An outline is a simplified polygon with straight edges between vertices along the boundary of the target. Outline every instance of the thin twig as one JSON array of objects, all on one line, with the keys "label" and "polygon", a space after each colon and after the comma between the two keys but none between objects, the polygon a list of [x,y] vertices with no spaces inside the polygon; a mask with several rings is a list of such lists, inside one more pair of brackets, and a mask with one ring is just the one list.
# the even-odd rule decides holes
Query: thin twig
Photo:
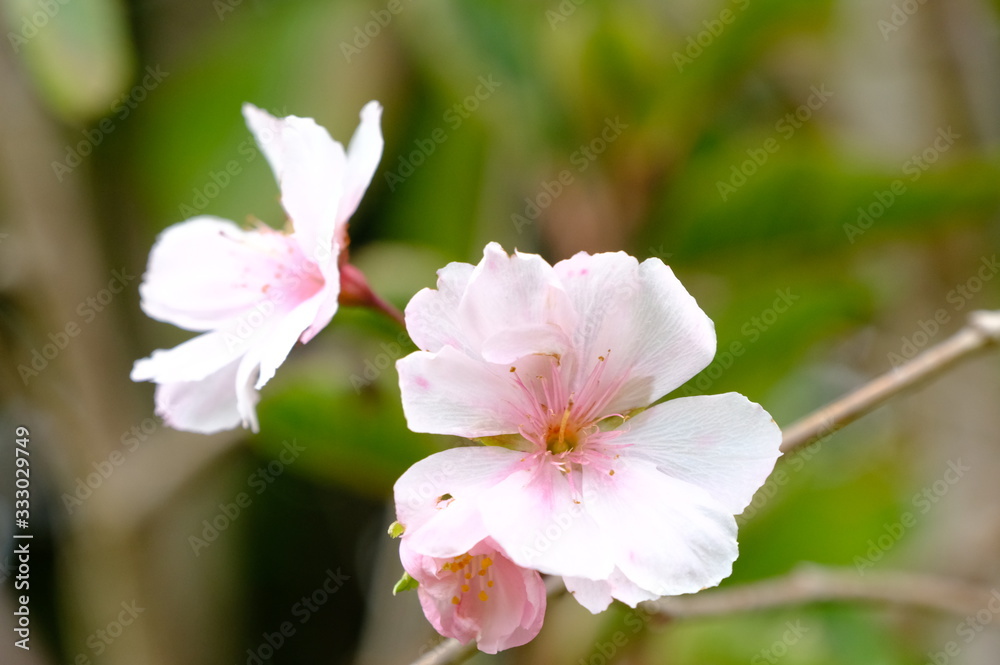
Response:
[{"label": "thin twig", "polygon": [[970,314],[966,326],[950,337],[920,354],[905,364],[878,377],[836,401],[783,428],[782,452],[789,453],[832,433],[873,410],[898,393],[936,376],[960,361],[979,351],[1000,343],[1000,311],[975,311]]},{"label": "thin twig", "polygon": [[[862,577],[853,569],[828,568],[814,565],[805,565],[786,575],[756,582],[682,596],[668,597],[640,604],[641,611],[662,619],[692,619],[823,602],[857,602],[923,609],[958,616],[970,616],[985,608],[996,598],[1000,598],[1000,590],[990,589],[945,577],[894,571],[870,572]],[[465,645],[449,638],[411,665],[457,665],[466,661],[475,653],[475,642]],[[550,600],[563,588],[550,583],[549,592]]]},{"label": "thin twig", "polygon": [[914,607],[958,615],[974,614],[986,606],[998,591],[939,576],[898,572],[870,572],[862,577],[853,569],[840,569],[809,565],[800,568],[785,576],[686,596],[666,597],[643,604],[644,610],[668,618],[691,618],[761,610],[792,605],[836,601],[851,601]]},{"label": "thin twig", "polygon": [[[642,604],[643,609],[666,618],[691,618],[817,602],[842,601],[868,602],[921,608],[960,615],[974,614],[988,603],[994,595],[1000,598],[1000,590],[988,590],[959,581],[935,576],[895,572],[870,573],[862,579],[856,571],[807,566],[782,577],[686,596],[668,597]],[[922,353],[904,365],[878,377],[855,391],[784,428],[781,450],[786,454],[834,432],[873,410],[891,397],[937,375],[978,351],[1000,343],[1000,311],[976,311],[969,314],[967,325],[946,340]],[[447,639],[417,660],[412,665],[458,665],[475,654],[475,643],[464,645],[453,639]],[[550,599],[560,593],[559,578],[551,578],[549,586]]]}]

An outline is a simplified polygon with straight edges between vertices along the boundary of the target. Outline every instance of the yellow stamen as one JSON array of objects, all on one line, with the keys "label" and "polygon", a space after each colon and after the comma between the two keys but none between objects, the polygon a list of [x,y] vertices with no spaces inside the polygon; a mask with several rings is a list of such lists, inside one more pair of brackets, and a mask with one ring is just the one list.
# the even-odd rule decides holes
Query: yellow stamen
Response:
[{"label": "yellow stamen", "polygon": [[451,603],[457,605],[461,602],[459,597],[458,596],[454,596],[452,599]]},{"label": "yellow stamen", "polygon": [[461,590],[463,593],[471,591],[470,590],[470,586],[466,584],[464,584],[461,586]]},{"label": "yellow stamen", "polygon": [[484,591],[480,591],[479,595],[478,593],[478,597],[481,601],[485,601],[484,602],[488,600],[488,594]]}]

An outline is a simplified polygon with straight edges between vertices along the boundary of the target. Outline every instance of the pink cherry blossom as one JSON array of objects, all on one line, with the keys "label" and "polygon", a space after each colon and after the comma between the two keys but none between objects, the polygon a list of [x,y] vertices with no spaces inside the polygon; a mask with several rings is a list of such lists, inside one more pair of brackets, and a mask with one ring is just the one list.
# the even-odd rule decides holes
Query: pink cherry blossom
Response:
[{"label": "pink cherry blossom", "polygon": [[248,231],[230,221],[202,215],[165,229],[154,245],[140,291],[142,308],[150,317],[203,334],[168,350],[156,350],[151,357],[137,361],[130,376],[134,381],[156,381],[156,411],[168,425],[177,429],[209,433],[242,425],[257,431],[256,405],[259,393],[297,341],[307,342],[328,324],[337,309],[341,285],[338,262],[348,242],[346,224],[367,189],[381,156],[383,144],[380,128],[381,106],[373,100],[361,110],[361,122],[347,150],[312,119],[295,117],[277,118],[249,104],[243,106],[245,120],[275,174],[281,190],[281,200],[292,228],[284,234],[263,225]]},{"label": "pink cherry blossom", "polygon": [[546,604],[546,587],[537,571],[522,568],[513,563],[489,540],[478,543],[461,555],[445,558],[424,556],[411,550],[404,535],[399,553],[405,569],[419,583],[418,594],[421,605],[429,621],[441,635],[455,638],[464,643],[475,640],[480,651],[490,653],[525,644],[537,635],[543,622]]},{"label": "pink cherry blossom", "polygon": [[667,266],[655,258],[640,263],[624,253],[580,254],[551,266],[537,255],[517,253],[509,257],[497,244],[489,244],[479,265],[452,263],[439,272],[438,289],[418,292],[406,309],[406,326],[420,350],[398,361],[404,411],[411,430],[483,439],[487,447],[461,447],[436,454],[412,466],[395,485],[398,520],[406,526],[408,545],[415,553],[437,558],[460,556],[485,539],[491,539],[519,566],[561,576],[578,601],[593,612],[602,611],[614,597],[630,605],[659,596],[695,592],[727,578],[738,553],[735,520],[770,473],[779,454],[780,430],[760,406],[735,393],[681,398],[649,406],[711,363],[716,343],[713,324]]}]

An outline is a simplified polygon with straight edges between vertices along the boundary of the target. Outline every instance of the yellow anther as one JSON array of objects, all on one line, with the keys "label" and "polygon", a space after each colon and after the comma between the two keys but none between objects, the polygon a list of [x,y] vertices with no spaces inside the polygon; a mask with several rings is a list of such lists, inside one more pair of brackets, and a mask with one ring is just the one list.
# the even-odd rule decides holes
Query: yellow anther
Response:
[{"label": "yellow anther", "polygon": [[459,597],[458,596],[454,596],[452,599],[451,603],[457,605],[461,602]]},{"label": "yellow anther", "polygon": [[466,584],[463,584],[461,587],[461,591],[464,593],[469,592],[470,590],[470,586]]},{"label": "yellow anther", "polygon": [[481,562],[481,568],[485,570],[486,569],[490,566],[494,564],[493,563],[492,559],[488,557],[484,557]]},{"label": "yellow anther", "polygon": [[480,591],[478,595],[478,598],[482,601],[487,601],[488,599],[488,594],[484,591]]}]

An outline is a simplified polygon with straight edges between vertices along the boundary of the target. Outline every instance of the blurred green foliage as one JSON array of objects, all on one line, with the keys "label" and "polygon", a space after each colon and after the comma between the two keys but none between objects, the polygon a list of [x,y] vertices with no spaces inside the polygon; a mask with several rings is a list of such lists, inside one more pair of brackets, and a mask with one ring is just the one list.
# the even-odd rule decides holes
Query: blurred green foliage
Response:
[{"label": "blurred green foliage", "polygon": [[[735,342],[743,350],[713,377],[712,366],[676,393],[738,391],[765,405],[783,425],[851,385],[830,368],[841,346],[869,328],[890,346],[916,326],[916,318],[887,325],[893,316],[926,316],[901,305],[921,296],[941,307],[952,284],[973,275],[979,256],[996,246],[1000,158],[977,137],[967,99],[955,99],[939,123],[955,126],[962,139],[914,179],[905,171],[906,151],[882,160],[845,142],[859,100],[847,91],[865,73],[838,54],[879,37],[873,10],[866,25],[853,25],[836,3],[759,0],[702,4],[599,0],[580,2],[409,2],[384,26],[372,21],[387,3],[305,0],[226,3],[134,3],[130,5],[74,0],[24,49],[25,65],[75,141],[82,121],[111,117],[112,100],[130,90],[123,73],[159,65],[170,74],[132,114],[116,123],[91,167],[105,187],[108,245],[125,240],[137,267],[159,231],[193,213],[283,225],[277,186],[244,125],[239,108],[247,100],[278,114],[310,115],[346,143],[363,102],[376,97],[384,104],[386,147],[381,166],[351,226],[353,249],[375,284],[400,306],[448,260],[476,261],[488,239],[559,260],[574,251],[627,250],[641,258],[663,256],[715,321],[721,361]],[[406,430],[391,362],[409,349],[392,326],[367,313],[342,311],[321,338],[300,349],[262,394],[262,433],[250,441],[264,459],[292,438],[307,446],[304,461],[289,470],[304,481],[373,500],[390,497],[392,482],[411,463],[449,443]],[[802,560],[848,566],[904,507],[914,481],[895,460],[857,461],[890,435],[881,427],[859,428],[825,445],[741,531],[741,556],[729,584],[786,572]],[[631,647],[655,662],[744,664],[780,637],[786,620],[802,620],[811,632],[781,660],[787,665],[843,662],[910,663],[921,637],[874,618],[871,611],[840,606],[679,623]],[[933,98],[959,64],[935,51],[923,66],[907,70]],[[854,239],[845,228],[900,178],[907,189]],[[940,249],[948,264],[920,268],[939,271],[930,295],[904,259]],[[812,87],[825,85],[834,93],[790,134],[782,119],[807,105]],[[166,327],[142,322],[136,358],[175,339]],[[627,127],[591,159],[578,157],[616,117]],[[913,155],[932,144],[938,124],[912,124]],[[853,355],[863,376],[889,369],[881,354]],[[573,182],[542,206],[544,187],[568,168]],[[825,470],[839,454],[859,469],[824,482]],[[8,22],[15,27],[34,4],[8,1]],[[990,282],[974,305],[996,307],[998,286]],[[767,317],[783,289],[796,297],[786,311]],[[524,227],[511,220],[532,202],[541,210]],[[934,34],[928,18],[920,15],[902,29]],[[143,64],[121,35],[128,21]],[[883,95],[889,113],[904,114],[908,106]],[[481,89],[483,76],[500,82],[495,91]],[[609,627],[623,620],[618,609],[604,619]],[[821,387],[788,389],[812,377]],[[903,546],[885,560],[909,556]],[[720,181],[734,189],[723,198]]]}]

